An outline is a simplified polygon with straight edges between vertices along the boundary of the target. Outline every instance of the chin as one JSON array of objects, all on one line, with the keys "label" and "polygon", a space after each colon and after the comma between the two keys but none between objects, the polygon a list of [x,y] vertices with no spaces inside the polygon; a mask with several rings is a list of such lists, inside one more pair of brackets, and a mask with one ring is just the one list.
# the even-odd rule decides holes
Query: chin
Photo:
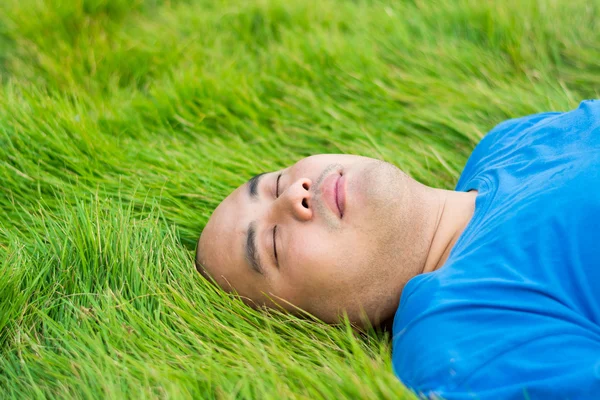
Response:
[{"label": "chin", "polygon": [[376,235],[381,231],[387,235],[392,234],[389,229],[397,226],[406,214],[407,191],[408,183],[406,175],[396,167],[388,163],[380,161],[373,161],[365,164],[363,168],[350,172],[346,184],[346,209],[345,218],[354,225],[367,230]]}]

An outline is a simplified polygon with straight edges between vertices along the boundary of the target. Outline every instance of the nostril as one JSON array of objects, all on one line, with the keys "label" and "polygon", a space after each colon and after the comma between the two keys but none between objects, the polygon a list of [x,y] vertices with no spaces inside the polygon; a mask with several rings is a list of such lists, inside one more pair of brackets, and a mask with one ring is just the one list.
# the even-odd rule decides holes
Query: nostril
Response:
[{"label": "nostril", "polygon": [[303,207],[308,209],[308,205],[306,199],[303,199],[302,201],[302,205]]},{"label": "nostril", "polygon": [[305,190],[309,190],[309,186],[308,183],[304,182],[302,185],[302,186]]}]

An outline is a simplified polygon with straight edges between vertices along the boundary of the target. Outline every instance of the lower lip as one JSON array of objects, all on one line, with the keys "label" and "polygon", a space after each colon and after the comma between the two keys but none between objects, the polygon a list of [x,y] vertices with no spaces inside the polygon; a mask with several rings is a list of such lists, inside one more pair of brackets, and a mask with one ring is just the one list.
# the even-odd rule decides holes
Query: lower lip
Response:
[{"label": "lower lip", "polygon": [[345,175],[343,175],[337,180],[336,185],[336,201],[341,217],[343,217],[345,213],[345,199],[346,195],[345,190],[345,185],[346,179]]}]

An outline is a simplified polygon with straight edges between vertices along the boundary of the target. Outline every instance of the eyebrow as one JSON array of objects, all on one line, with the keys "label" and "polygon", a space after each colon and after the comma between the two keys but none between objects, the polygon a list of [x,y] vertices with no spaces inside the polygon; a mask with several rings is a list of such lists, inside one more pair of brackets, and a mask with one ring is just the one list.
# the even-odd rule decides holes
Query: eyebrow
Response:
[{"label": "eyebrow", "polygon": [[258,186],[262,177],[266,173],[261,173],[257,175],[256,175],[249,180],[248,183],[249,195],[252,200],[256,200],[258,197]]},{"label": "eyebrow", "polygon": [[[252,221],[248,226],[246,237],[245,254],[246,259],[252,269],[261,274],[263,274],[264,269],[263,269],[259,255],[258,246],[256,238],[256,221]],[[251,200],[258,200],[259,195],[258,192],[258,187],[262,177],[267,173],[260,173],[251,178],[248,182],[248,193]]]},{"label": "eyebrow", "polygon": [[245,251],[246,259],[252,268],[257,272],[263,274],[263,269],[260,260],[256,239],[256,224],[253,220],[249,225],[247,232],[247,238],[246,242]]}]

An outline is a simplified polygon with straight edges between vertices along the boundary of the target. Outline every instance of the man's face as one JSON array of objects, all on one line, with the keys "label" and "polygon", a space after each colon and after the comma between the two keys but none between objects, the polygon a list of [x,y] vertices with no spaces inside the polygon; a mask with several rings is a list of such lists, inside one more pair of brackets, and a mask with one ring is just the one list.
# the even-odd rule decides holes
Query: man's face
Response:
[{"label": "man's face", "polygon": [[255,304],[273,306],[273,301],[291,312],[296,306],[328,322],[335,322],[345,310],[352,321],[359,321],[363,312],[375,324],[391,316],[398,303],[400,294],[397,288],[417,272],[404,269],[402,264],[410,259],[409,266],[424,255],[410,253],[414,220],[411,205],[415,200],[409,191],[414,182],[393,165],[369,158],[347,155],[319,155],[303,159],[288,168],[258,176],[236,189],[215,210],[199,240],[198,261],[220,286],[227,290],[233,290]]}]

